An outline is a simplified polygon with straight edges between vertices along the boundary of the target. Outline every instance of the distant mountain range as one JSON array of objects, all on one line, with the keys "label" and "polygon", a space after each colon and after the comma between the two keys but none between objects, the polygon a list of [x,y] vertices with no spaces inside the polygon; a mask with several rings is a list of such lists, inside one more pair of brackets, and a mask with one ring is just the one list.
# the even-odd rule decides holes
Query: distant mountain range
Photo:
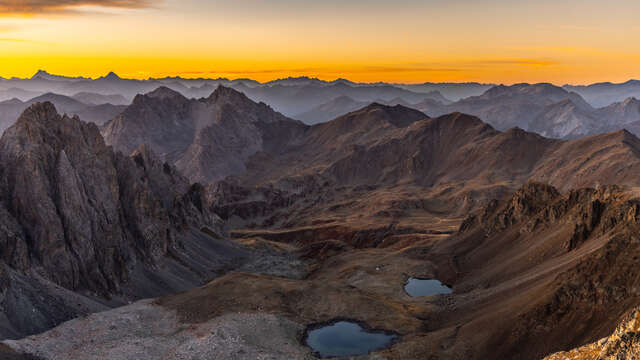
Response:
[{"label": "distant mountain range", "polygon": [[[240,92],[222,85],[207,98],[190,99],[164,86],[150,93],[137,96],[133,103],[103,128],[102,133],[107,143],[128,154],[141,144],[146,144],[165,161],[173,164],[193,181],[209,182],[243,174],[257,157],[266,169],[278,169],[279,176],[285,175],[287,166],[294,166],[290,173],[303,174],[306,167],[316,170],[337,158],[346,163],[345,153],[336,150],[359,149],[362,145],[381,141],[370,137],[381,131],[389,131],[399,126],[383,119],[387,117],[407,123],[399,127],[404,128],[417,121],[429,118],[424,112],[438,118],[451,113],[476,115],[449,116],[448,121],[459,119],[475,122],[483,120],[497,130],[516,135],[530,130],[546,137],[571,139],[621,130],[626,127],[637,130],[640,119],[640,102],[634,99],[595,110],[578,95],[549,84],[520,84],[511,86],[495,86],[481,95],[445,105],[437,100],[422,101],[428,108],[418,110],[397,103],[400,99],[393,100],[393,104],[359,102],[345,96],[339,97],[324,105],[318,112],[333,115],[346,110],[350,112],[330,121],[310,126],[282,115],[263,103],[256,103]],[[359,156],[344,167],[344,171],[355,171],[362,180],[382,176],[354,170],[363,164],[377,164],[373,159],[381,155],[359,158],[365,154],[356,151],[349,156]],[[295,149],[294,154],[307,154],[300,158],[284,158],[286,162],[268,165],[275,155],[279,158],[289,149]],[[388,162],[401,167],[396,170],[385,170],[386,176],[401,176],[407,168],[396,160]],[[379,154],[403,152],[399,149],[391,148]],[[469,131],[470,126],[460,126],[459,132]],[[369,134],[364,139],[352,140],[361,134]],[[421,174],[422,181],[429,181],[429,175]],[[398,144],[410,142],[409,138],[398,140]],[[455,172],[456,166],[452,165],[447,174]],[[527,138],[535,139],[532,133],[527,133]],[[461,155],[459,162],[468,158]],[[269,177],[263,174],[255,178]],[[327,157],[323,161],[319,154]]]},{"label": "distant mountain range", "polygon": [[[278,111],[290,116],[307,111],[338,96],[349,96],[359,101],[389,100],[399,97],[411,102],[416,102],[424,98],[437,96],[445,103],[450,102],[440,94],[435,95],[437,88],[428,90],[412,91],[392,84],[380,83],[373,84],[357,83],[342,79],[327,81],[305,77],[283,79],[262,83],[248,79],[229,80],[224,78],[212,79],[187,79],[179,77],[153,78],[145,80],[124,79],[112,72],[105,76],[95,79],[68,77],[50,74],[40,69],[33,77],[26,79],[17,78],[7,79],[0,79],[0,100],[15,98],[23,100],[49,91],[68,96],[80,93],[91,93],[103,95],[121,94],[129,103],[138,94],[150,92],[161,86],[165,86],[179,92],[189,98],[208,97],[220,84],[244,92],[251,100],[267,102]],[[468,88],[469,84],[461,84],[457,87]],[[450,84],[445,88],[456,87],[456,85]],[[111,101],[115,105],[119,105]]]},{"label": "distant mountain range", "polygon": [[[101,125],[112,119],[127,107],[122,104],[124,99],[118,95],[104,96],[104,95],[88,93],[79,93],[71,97],[52,93],[46,93],[24,101],[16,98],[0,102],[0,133],[13,124],[19,115],[31,105],[41,102],[50,102],[54,104],[61,113],[71,116],[76,115],[80,117],[86,121]],[[112,103],[118,103],[118,106]]]},{"label": "distant mountain range", "polygon": [[496,84],[484,84],[472,82],[464,83],[431,83],[427,82],[422,84],[395,84],[400,87],[412,91],[422,93],[427,93],[435,91],[440,92],[445,97],[453,101],[457,101],[464,98],[481,94],[495,85]]},{"label": "distant mountain range", "polygon": [[615,102],[620,102],[631,97],[640,98],[640,80],[630,80],[624,83],[612,83],[608,82],[577,86],[567,85],[563,87],[568,90],[579,94],[594,107],[603,107]]},{"label": "distant mountain range", "polygon": [[[476,115],[501,131],[516,126],[550,137],[572,138],[625,128],[633,132],[640,131],[640,116],[633,106],[640,93],[640,81],[632,80],[622,84],[602,83],[585,86],[556,86],[549,84],[518,84],[510,86],[474,83],[434,83],[412,84],[358,83],[343,79],[327,81],[307,77],[287,78],[262,83],[249,79],[187,79],[179,77],[153,78],[145,80],[125,79],[112,72],[97,79],[54,75],[40,69],[32,78],[0,79],[0,108],[0,130],[6,128],[20,112],[41,95],[63,95],[78,101],[85,105],[74,104],[61,98],[49,98],[63,113],[83,115],[84,120],[102,124],[114,117],[139,94],[148,93],[160,87],[165,87],[180,93],[187,98],[206,98],[220,85],[232,88],[245,94],[251,100],[265,103],[284,115],[311,124],[328,121],[374,102],[391,105],[399,104],[417,109],[432,117],[456,111]],[[16,100],[24,102],[21,106]]]},{"label": "distant mountain range", "polygon": [[[301,141],[302,135],[322,129],[324,125],[310,126],[283,115],[264,103],[258,103],[233,88],[220,86],[207,97],[190,99],[166,86],[162,86],[148,93],[137,95],[130,105],[115,105],[107,101],[119,103],[125,101],[123,96],[83,92],[70,96],[47,93],[25,101],[14,99],[0,102],[0,130],[7,128],[27,107],[40,102],[52,102],[60,112],[100,125],[106,142],[126,154],[131,154],[141,144],[146,144],[164,161],[174,165],[193,181],[209,182],[245,172],[247,161],[257,154],[277,154],[284,148]],[[640,101],[633,98],[598,109],[593,108],[579,95],[549,84],[518,84],[511,86],[495,86],[478,96],[471,97],[450,103],[437,92],[426,93],[421,97],[408,96],[419,102],[411,103],[400,97],[373,102],[375,106],[397,106],[414,111],[416,119],[436,117],[455,112],[474,115],[501,131],[517,128],[538,133],[546,137],[572,139],[624,129],[640,134]],[[346,95],[340,96],[295,117],[304,119],[307,124],[322,124],[334,119],[341,119],[371,105],[369,101],[358,101]],[[288,80],[280,89],[297,88],[299,80]],[[367,88],[348,88],[354,94],[371,91]],[[329,141],[336,141],[343,136],[337,130]],[[335,86],[349,86],[342,84],[335,84],[316,89],[332,90]],[[395,88],[391,91],[406,95],[405,90]]]},{"label": "distant mountain range", "polygon": [[424,94],[421,101],[415,104],[411,103],[402,97],[397,97],[390,99],[377,99],[374,101],[358,101],[346,95],[342,95],[335,98],[326,103],[317,106],[305,112],[293,116],[293,118],[298,119],[308,124],[315,124],[325,122],[333,119],[345,114],[363,107],[371,103],[376,103],[388,105],[401,105],[415,108],[431,105],[442,107],[452,102],[445,98],[437,91],[432,91]]},{"label": "distant mountain range", "polygon": [[[629,98],[598,109],[594,108],[578,94],[550,84],[518,84],[510,86],[499,85],[490,88],[480,95],[470,97],[451,103],[447,103],[437,96],[441,93],[431,93],[419,102],[411,103],[399,97],[388,101],[378,100],[378,103],[389,105],[401,105],[420,110],[431,117],[457,112],[475,115],[501,131],[516,127],[535,132],[547,137],[572,139],[595,134],[625,129],[640,135],[640,102],[635,98]],[[341,96],[294,117],[309,123],[323,122],[365,106],[368,102],[358,101],[346,96]]]}]

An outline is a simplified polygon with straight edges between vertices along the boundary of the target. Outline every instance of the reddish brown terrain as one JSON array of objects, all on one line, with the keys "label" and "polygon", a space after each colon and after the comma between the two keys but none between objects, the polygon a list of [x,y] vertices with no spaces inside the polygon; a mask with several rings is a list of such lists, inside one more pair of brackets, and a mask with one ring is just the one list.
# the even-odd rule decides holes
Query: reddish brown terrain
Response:
[{"label": "reddish brown terrain", "polygon": [[[108,125],[107,142],[132,149],[136,142],[168,147],[161,158],[193,170],[184,172],[192,181],[217,180],[201,188],[207,199],[188,198],[202,213],[215,214],[224,220],[233,241],[244,250],[277,254],[305,265],[305,276],[230,268],[205,286],[74,320],[44,334],[6,343],[18,352],[56,359],[71,355],[89,358],[119,358],[114,349],[126,345],[127,350],[177,359],[196,354],[207,359],[214,346],[231,346],[229,358],[313,358],[302,342],[306,326],[349,318],[401,336],[392,347],[364,357],[374,359],[539,359],[552,353],[588,344],[611,334],[625,314],[640,303],[640,272],[637,268],[640,205],[636,187],[640,172],[640,140],[626,130],[568,141],[549,139],[514,127],[502,133],[475,117],[456,112],[430,119],[418,111],[402,106],[370,105],[326,123],[310,126],[288,119],[230,89],[221,89],[205,100],[185,100],[166,89],[137,100],[146,118],[126,117],[126,112]],[[171,131],[152,133],[140,127],[140,140],[134,136],[120,137],[117,130],[131,126],[151,126],[156,103],[171,114],[175,143],[162,141]],[[402,288],[409,277],[438,279],[453,288],[453,294],[411,298]],[[193,109],[209,109],[195,133]],[[126,166],[146,169],[135,154]],[[258,336],[244,324],[269,333],[269,339]],[[222,140],[239,145],[231,150],[220,146]],[[173,113],[176,102],[184,102],[183,113]],[[129,319],[149,322],[142,330]],[[89,325],[91,332],[70,337]],[[183,159],[193,159],[197,167],[186,166]],[[261,146],[244,148],[245,140]],[[153,329],[166,325],[166,333]],[[194,149],[214,149],[200,153]]]},{"label": "reddish brown terrain", "polygon": [[[295,303],[269,305],[276,311],[283,312],[303,323],[323,322],[338,317],[350,317],[403,334],[403,340],[384,354],[398,359],[431,357],[469,359],[538,359],[551,352],[577,346],[609,334],[623,314],[639,302],[635,271],[635,234],[639,213],[634,187],[640,168],[640,141],[626,130],[572,141],[550,140],[516,128],[500,133],[476,118],[457,113],[433,119],[413,117],[410,109],[375,104],[328,123],[312,127],[299,146],[282,155],[258,154],[247,175],[213,186],[213,209],[237,229],[231,234],[238,238],[257,238],[296,245],[302,255],[317,262],[307,282],[344,288],[344,296],[326,296],[328,304],[314,304],[315,296],[297,297]],[[401,288],[408,276],[437,278],[453,286],[454,294],[424,299],[409,298]],[[179,311],[189,307],[189,293],[161,301]],[[250,299],[211,296],[236,309]],[[350,306],[346,288],[370,300]],[[225,283],[211,283],[206,289],[215,291]]]}]

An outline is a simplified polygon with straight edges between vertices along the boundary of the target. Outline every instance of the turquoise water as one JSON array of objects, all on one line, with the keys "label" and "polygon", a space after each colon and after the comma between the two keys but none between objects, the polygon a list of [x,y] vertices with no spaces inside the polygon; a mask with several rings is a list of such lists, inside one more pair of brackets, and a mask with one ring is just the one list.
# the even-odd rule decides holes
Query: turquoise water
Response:
[{"label": "turquoise water", "polygon": [[368,331],[358,324],[353,322],[345,321],[341,321],[308,332],[306,342],[318,355],[324,358],[329,357],[353,356],[367,354],[372,351],[382,349],[390,346],[397,337],[397,335],[389,334],[383,331]]},{"label": "turquoise water", "polygon": [[426,280],[414,278],[410,278],[405,286],[405,290],[410,296],[415,297],[429,296],[433,295],[442,294],[448,294],[453,293],[451,289],[437,280]]}]

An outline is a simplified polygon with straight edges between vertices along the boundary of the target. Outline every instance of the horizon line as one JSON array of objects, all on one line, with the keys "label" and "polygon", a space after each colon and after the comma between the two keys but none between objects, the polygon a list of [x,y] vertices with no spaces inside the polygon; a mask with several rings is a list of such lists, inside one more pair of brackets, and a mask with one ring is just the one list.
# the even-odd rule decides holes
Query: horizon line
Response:
[{"label": "horizon line", "polygon": [[600,81],[588,83],[567,83],[561,84],[550,81],[528,82],[524,81],[518,82],[486,82],[469,80],[467,81],[428,81],[430,80],[411,82],[385,81],[378,81],[366,82],[349,80],[347,77],[323,78],[318,75],[305,75],[281,77],[275,77],[269,80],[263,81],[256,80],[249,77],[241,77],[233,78],[221,76],[215,77],[190,77],[182,75],[166,75],[158,77],[149,76],[147,77],[127,77],[131,74],[120,77],[116,72],[110,71],[106,75],[94,77],[81,75],[56,74],[39,68],[31,77],[22,77],[16,76],[6,77],[0,74],[0,80],[33,80],[35,76],[42,72],[52,76],[68,78],[70,80],[76,79],[81,80],[96,80],[107,77],[112,74],[123,80],[129,80],[146,81],[172,79],[172,78],[186,80],[225,80],[231,82],[245,80],[253,81],[262,85],[277,81],[288,80],[303,79],[316,80],[328,83],[333,82],[344,81],[361,85],[373,85],[377,84],[398,85],[446,84],[464,84],[495,85],[493,86],[503,85],[510,86],[520,84],[549,84],[560,87],[567,86],[584,86],[600,84],[610,84],[619,85],[634,81],[640,81],[632,76],[626,80],[620,82],[606,81]]}]

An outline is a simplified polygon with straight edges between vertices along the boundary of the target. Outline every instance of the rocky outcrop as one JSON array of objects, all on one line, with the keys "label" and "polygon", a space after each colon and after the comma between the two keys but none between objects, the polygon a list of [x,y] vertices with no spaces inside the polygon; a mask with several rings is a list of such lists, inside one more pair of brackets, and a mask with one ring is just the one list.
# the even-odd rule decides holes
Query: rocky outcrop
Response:
[{"label": "rocky outcrop", "polygon": [[[494,200],[485,208],[481,215],[480,220],[488,233],[492,233],[501,231],[522,221],[526,220],[530,217],[539,213],[545,207],[561,195],[556,189],[549,185],[540,183],[527,183],[514,194],[511,199],[499,208],[499,202]],[[469,226],[466,222],[463,228]]]},{"label": "rocky outcrop", "polygon": [[622,320],[620,324],[612,335],[590,344],[565,352],[556,353],[545,357],[545,360],[606,360],[635,359],[640,358],[640,309],[636,308]]},{"label": "rocky outcrop", "polygon": [[[168,256],[175,258],[184,251],[194,229],[208,228],[213,233],[224,234],[222,221],[204,205],[206,198],[203,187],[197,184],[192,185],[172,166],[159,160],[147,146],[142,146],[130,157],[114,152],[104,142],[96,125],[58,114],[52,103],[38,103],[26,110],[15,124],[5,132],[0,141],[0,254],[3,269],[1,307],[10,318],[8,326],[16,333],[32,333],[83,311],[66,305],[56,315],[55,303],[67,303],[58,299],[61,293],[75,292],[89,294],[108,299],[126,293],[135,299],[135,290],[124,290],[128,283],[142,269],[160,267]],[[33,288],[32,294],[44,285],[57,289],[55,294],[45,290],[41,292],[52,299],[33,307],[45,321],[20,316],[32,316],[28,313],[7,313],[18,309],[11,304],[12,294],[18,287],[28,301],[25,288]],[[92,309],[100,308],[94,301],[86,299]],[[154,281],[163,281],[159,274]]]}]

